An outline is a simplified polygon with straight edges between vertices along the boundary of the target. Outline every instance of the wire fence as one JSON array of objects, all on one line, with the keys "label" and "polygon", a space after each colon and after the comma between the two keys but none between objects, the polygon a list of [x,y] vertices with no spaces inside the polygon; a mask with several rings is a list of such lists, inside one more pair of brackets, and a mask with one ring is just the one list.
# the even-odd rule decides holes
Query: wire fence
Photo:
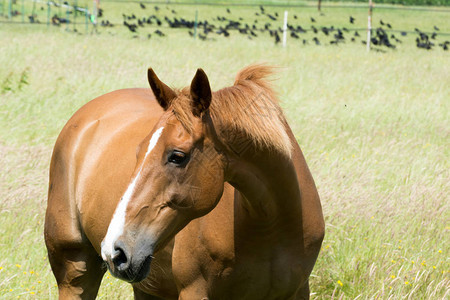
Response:
[{"label": "wire fence", "polygon": [[[80,26],[84,25],[86,34],[95,30],[98,26],[107,27],[126,26],[130,31],[135,32],[142,21],[136,19],[136,24],[127,23],[125,16],[123,20],[107,21],[102,20],[98,25],[99,16],[101,18],[103,10],[98,7],[98,3],[94,0],[90,7],[84,2],[84,6],[78,5],[77,0],[73,0],[70,5],[67,1],[21,0],[0,0],[0,23],[15,24],[44,25],[48,26],[53,25],[64,26],[69,30],[80,32]],[[232,8],[241,7],[257,7],[257,9],[263,9],[261,5],[256,3],[230,3],[202,2],[140,1],[110,0],[102,2],[102,5],[115,3],[120,5],[129,4],[145,6],[168,6],[172,7],[187,6],[192,8],[212,6]],[[157,34],[163,36],[159,28],[175,29],[188,29],[190,34],[195,38],[197,34],[197,27],[203,23],[197,20],[197,13],[194,21],[184,21],[182,25],[174,26],[172,22],[179,21],[175,18],[171,19],[166,17],[163,19],[147,20],[145,27],[156,29]],[[410,30],[393,29],[389,27],[379,31],[374,29],[369,31],[378,34],[400,34],[404,36],[408,34],[418,34],[428,48],[433,43],[429,40],[437,34],[433,31]],[[313,33],[322,32],[328,35],[328,30],[335,32],[335,28],[316,27],[305,28],[289,26],[286,14],[285,28],[279,28],[279,32],[283,34],[283,40],[286,40],[286,32],[290,33],[291,37],[298,38],[298,33]],[[437,13],[450,16],[450,9],[445,8],[412,7],[377,5],[376,10],[392,9],[399,10]],[[312,1],[307,3],[274,3],[264,4],[265,7],[288,9],[305,8],[311,10],[318,9]],[[251,28],[245,28],[238,26],[229,26],[224,29],[212,27],[211,31],[227,36],[228,32],[236,32],[249,31],[248,37],[252,38],[251,34],[256,35]],[[330,10],[346,8],[368,10],[369,6],[361,4],[336,5],[329,3],[322,5],[322,9]],[[368,31],[368,27],[355,27],[347,28],[336,28],[336,32],[342,35],[342,31],[351,32],[364,32]],[[270,32],[271,36],[275,38],[276,44],[282,38],[278,36],[278,30],[266,27],[259,27],[257,32]],[[439,31],[439,36],[450,36],[450,32]],[[46,22],[40,22],[36,16],[45,17]],[[369,47],[371,37],[369,35],[367,42]],[[449,43],[441,46],[446,50]],[[340,38],[338,36],[334,42],[338,43]],[[417,46],[423,45],[418,41]],[[204,25],[205,35],[207,29]],[[380,39],[379,43],[384,43]],[[372,41],[377,44],[376,40]]]}]

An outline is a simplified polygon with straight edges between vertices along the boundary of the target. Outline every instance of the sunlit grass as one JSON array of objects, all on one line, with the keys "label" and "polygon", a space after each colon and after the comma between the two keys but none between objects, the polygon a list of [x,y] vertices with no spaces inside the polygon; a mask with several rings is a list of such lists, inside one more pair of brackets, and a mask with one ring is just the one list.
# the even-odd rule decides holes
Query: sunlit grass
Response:
[{"label": "sunlit grass", "polygon": [[[205,69],[215,90],[231,84],[237,71],[252,62],[266,62],[281,66],[275,83],[287,116],[306,157],[321,195],[327,227],[323,248],[311,277],[311,290],[315,298],[377,298],[445,299],[450,294],[448,236],[449,232],[450,152],[448,145],[450,122],[449,53],[438,49],[428,52],[417,49],[413,43],[405,43],[396,50],[385,53],[366,52],[364,46],[349,43],[338,47],[303,45],[290,40],[286,49],[276,46],[270,38],[249,40],[236,35],[229,40],[221,38],[206,43],[193,40],[184,32],[175,32],[167,38],[133,38],[125,31],[112,37],[106,31],[99,35],[76,35],[59,28],[32,27],[28,25],[1,26],[0,31],[0,157],[0,248],[3,255],[0,259],[0,299],[23,298],[54,299],[58,292],[47,261],[43,237],[43,221],[46,203],[48,167],[52,147],[59,132],[70,116],[83,104],[95,97],[115,89],[131,87],[147,87],[146,70],[151,65],[162,80],[172,86],[181,87],[189,83],[198,67]],[[131,287],[106,274],[99,295],[99,299],[132,298]],[[389,12],[396,23],[412,25],[417,19],[410,20],[402,13]],[[440,20],[439,16],[434,20],[425,14],[418,27],[427,28]],[[332,18],[347,22],[348,12],[341,11]],[[445,28],[449,22],[438,25]]]}]

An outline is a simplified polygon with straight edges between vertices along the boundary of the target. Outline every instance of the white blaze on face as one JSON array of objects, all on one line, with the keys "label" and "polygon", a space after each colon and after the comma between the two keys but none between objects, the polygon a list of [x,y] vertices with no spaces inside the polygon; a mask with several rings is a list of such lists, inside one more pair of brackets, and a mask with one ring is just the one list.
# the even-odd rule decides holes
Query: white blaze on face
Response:
[{"label": "white blaze on face", "polygon": [[[114,244],[118,238],[122,235],[125,223],[126,211],[129,202],[132,196],[137,182],[140,176],[143,166],[142,165],[138,173],[129,186],[120,201],[116,209],[112,219],[109,226],[107,233],[102,243],[101,252],[103,260],[107,261],[107,257],[113,258],[112,256],[114,252]],[[164,127],[160,127],[162,128],[157,129],[150,139],[147,151],[144,158],[144,161],[156,145],[162,133]]]}]

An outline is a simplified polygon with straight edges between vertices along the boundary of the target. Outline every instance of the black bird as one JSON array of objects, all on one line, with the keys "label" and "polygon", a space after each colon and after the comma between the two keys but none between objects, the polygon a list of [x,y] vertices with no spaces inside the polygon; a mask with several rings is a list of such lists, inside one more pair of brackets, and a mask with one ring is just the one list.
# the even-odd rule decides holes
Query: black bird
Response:
[{"label": "black bird", "polygon": [[355,19],[351,16],[350,16],[349,20],[351,24],[354,24]]},{"label": "black bird", "polygon": [[392,29],[392,25],[391,27],[390,23],[386,23],[386,26],[390,29]]},{"label": "black bird", "polygon": [[229,8],[227,8],[227,13],[229,13],[230,15],[231,12]]},{"label": "black bird", "polygon": [[291,34],[290,34],[292,38],[298,39],[299,37],[295,32],[291,32]]},{"label": "black bird", "polygon": [[434,29],[437,31],[439,31],[439,28],[436,26],[434,26]]},{"label": "black bird", "polygon": [[377,28],[376,30],[376,34],[371,40],[374,45],[387,46],[385,47],[391,48],[395,48],[395,45],[394,45],[390,42],[388,34],[386,33],[384,29],[380,28]]},{"label": "black bird", "polygon": [[340,30],[338,30],[337,34],[334,34],[334,37],[336,41],[336,43],[340,41],[343,41],[345,39],[343,35],[343,32]]},{"label": "black bird", "polygon": [[317,28],[316,28],[313,26],[311,26],[311,28],[316,35],[318,32]]},{"label": "black bird", "polygon": [[136,32],[137,25],[135,24],[130,24],[125,21],[123,22],[124,26],[125,26],[132,32]]},{"label": "black bird", "polygon": [[269,14],[266,15],[272,20],[275,21],[278,19],[273,16]]},{"label": "black bird", "polygon": [[381,25],[385,25],[385,24],[380,18],[380,23]]},{"label": "black bird", "polygon": [[299,25],[297,27],[297,31],[300,33],[305,33],[308,32]]},{"label": "black bird", "polygon": [[294,15],[294,19],[297,19],[297,15]]},{"label": "black bird", "polygon": [[159,7],[158,6],[154,6],[155,11],[158,11],[159,9]]},{"label": "black bird", "polygon": [[221,27],[220,27],[218,31],[216,33],[220,35],[220,34],[224,34],[225,37],[228,37],[230,35],[228,31],[225,29]]},{"label": "black bird", "polygon": [[315,19],[311,17],[310,19],[312,23],[313,21],[313,23],[317,21]]},{"label": "black bird", "polygon": [[278,17],[278,13],[276,12],[275,11],[275,16]]},{"label": "black bird", "polygon": [[277,31],[274,31],[275,39],[275,44],[281,43],[280,42],[281,40],[279,35]]},{"label": "black bird", "polygon": [[61,24],[59,17],[55,14],[51,19],[53,25],[60,26],[60,22]]},{"label": "black bird", "polygon": [[354,34],[355,37],[359,37],[360,35],[356,30]]},{"label": "black bird", "polygon": [[162,32],[163,31],[157,30],[156,29],[154,33],[160,36],[160,37],[164,37],[166,35]]},{"label": "black bird", "polygon": [[432,49],[432,44],[428,42],[430,41],[423,42],[418,39],[420,38],[417,38],[416,41],[416,46],[419,48],[430,50]]},{"label": "black bird", "polygon": [[143,3],[140,3],[140,7],[143,9],[147,8],[146,7]]},{"label": "black bird", "polygon": [[172,11],[171,9],[172,14],[176,14],[176,11],[172,9]]},{"label": "black bird", "polygon": [[420,32],[419,35],[420,35],[420,39],[424,41],[428,41],[429,40],[429,36],[427,34]]},{"label": "black bird", "polygon": [[450,42],[448,41],[445,41],[445,42],[438,45],[442,47],[444,51],[447,51],[448,49],[448,45],[450,45]]},{"label": "black bird", "polygon": [[406,36],[408,34],[406,32],[402,31],[401,34],[402,36]]},{"label": "black bird", "polygon": [[433,32],[431,36],[432,39],[435,39],[437,35],[437,33]]},{"label": "black bird", "polygon": [[314,37],[313,40],[314,41],[316,45],[320,45],[320,43],[317,37]]}]

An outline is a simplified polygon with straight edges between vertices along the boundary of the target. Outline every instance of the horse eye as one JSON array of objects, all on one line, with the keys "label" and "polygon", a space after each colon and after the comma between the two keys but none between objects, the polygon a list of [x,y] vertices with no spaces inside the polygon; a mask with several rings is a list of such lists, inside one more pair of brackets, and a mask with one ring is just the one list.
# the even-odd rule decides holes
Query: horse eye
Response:
[{"label": "horse eye", "polygon": [[176,150],[175,150],[171,152],[168,157],[168,162],[178,165],[181,165],[187,161],[188,155],[180,151]]}]

